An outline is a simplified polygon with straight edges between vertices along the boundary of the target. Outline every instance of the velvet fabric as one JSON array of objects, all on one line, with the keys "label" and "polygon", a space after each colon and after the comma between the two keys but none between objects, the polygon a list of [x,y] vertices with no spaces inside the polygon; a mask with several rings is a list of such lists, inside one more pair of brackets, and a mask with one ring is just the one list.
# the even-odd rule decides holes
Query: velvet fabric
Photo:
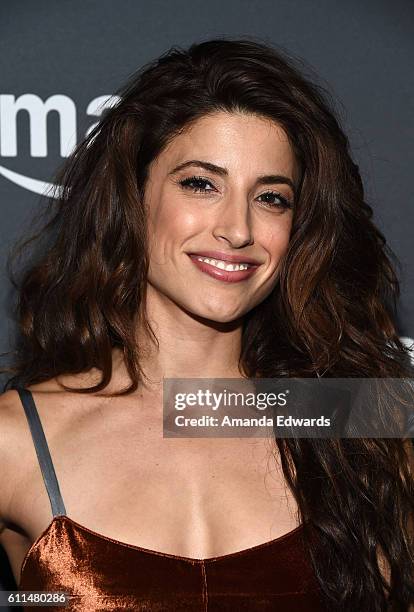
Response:
[{"label": "velvet fabric", "polygon": [[[86,612],[127,610],[137,612],[185,611],[194,612],[232,611],[326,612],[316,578],[302,541],[302,526],[276,539],[236,552],[214,558],[196,559],[159,552],[118,541],[93,531],[65,515],[57,515],[28,551],[22,565],[19,590],[64,591],[69,594],[69,603],[64,607],[47,606],[50,611]],[[34,611],[39,607],[27,605],[23,610]]]}]

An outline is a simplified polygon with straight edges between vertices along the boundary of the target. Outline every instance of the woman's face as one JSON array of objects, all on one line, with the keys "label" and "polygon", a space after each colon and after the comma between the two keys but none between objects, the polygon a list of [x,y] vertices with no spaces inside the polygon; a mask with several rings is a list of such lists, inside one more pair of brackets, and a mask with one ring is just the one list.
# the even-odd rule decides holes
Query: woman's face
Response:
[{"label": "woman's face", "polygon": [[[191,127],[174,138],[150,166],[145,197],[148,212],[150,251],[150,263],[148,277],[148,294],[162,299],[164,303],[173,304],[194,315],[218,322],[229,322],[243,316],[267,297],[277,283],[279,264],[287,249],[291,230],[294,201],[294,190],[298,180],[296,161],[286,134],[281,127],[267,119],[248,114],[219,112],[197,120]],[[190,255],[208,251],[220,251],[224,260],[230,254],[242,259],[251,258],[258,264],[247,278],[236,281],[243,273],[222,270],[229,263],[203,263],[203,270]]]}]

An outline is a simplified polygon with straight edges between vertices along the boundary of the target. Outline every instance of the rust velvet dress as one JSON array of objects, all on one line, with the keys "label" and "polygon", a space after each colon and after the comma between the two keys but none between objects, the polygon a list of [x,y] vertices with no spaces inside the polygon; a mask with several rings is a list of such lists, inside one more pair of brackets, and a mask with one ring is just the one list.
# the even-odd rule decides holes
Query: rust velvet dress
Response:
[{"label": "rust velvet dress", "polygon": [[[32,394],[29,390],[17,387],[30,428],[43,477],[51,504],[53,518],[48,526],[27,551],[21,569],[19,591],[64,591],[69,597],[65,607],[48,605],[42,609],[53,611],[77,611],[81,612],[126,610],[140,612],[183,611],[196,612],[231,611],[326,612],[318,584],[302,542],[302,525],[276,539],[236,552],[212,558],[198,559],[159,552],[119,541],[93,531],[67,516],[48,447]],[[24,610],[39,610],[39,607],[26,604]]]}]

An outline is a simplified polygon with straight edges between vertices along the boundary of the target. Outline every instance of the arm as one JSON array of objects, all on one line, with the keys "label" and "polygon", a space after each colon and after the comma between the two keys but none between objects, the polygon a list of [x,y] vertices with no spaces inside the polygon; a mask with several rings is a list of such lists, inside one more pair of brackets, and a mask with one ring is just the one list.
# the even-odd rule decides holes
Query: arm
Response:
[{"label": "arm", "polygon": [[19,405],[20,402],[16,391],[10,390],[0,395],[0,506],[0,540],[6,527],[7,517],[9,517],[10,506],[18,481],[18,472],[16,464],[16,458],[20,456],[19,454],[22,444],[21,427],[23,415]]}]

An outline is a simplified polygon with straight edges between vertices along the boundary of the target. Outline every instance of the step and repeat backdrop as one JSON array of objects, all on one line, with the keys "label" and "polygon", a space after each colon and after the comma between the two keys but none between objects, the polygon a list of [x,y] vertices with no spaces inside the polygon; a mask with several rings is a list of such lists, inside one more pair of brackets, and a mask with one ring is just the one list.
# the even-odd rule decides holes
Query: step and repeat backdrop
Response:
[{"label": "step and repeat backdrop", "polygon": [[[402,0],[343,1],[339,0],[229,0],[224,3],[219,0],[165,1],[87,1],[57,2],[39,0],[19,3],[8,1],[0,2],[0,202],[0,288],[2,315],[0,319],[1,352],[9,350],[13,329],[9,308],[13,291],[6,272],[6,259],[10,248],[24,228],[30,229],[30,220],[57,167],[62,164],[81,137],[93,127],[118,87],[141,65],[175,45],[183,46],[212,37],[257,37],[303,59],[318,76],[318,82],[334,96],[365,184],[367,202],[374,208],[374,218],[400,263],[401,298],[398,307],[399,334],[409,346],[414,342],[414,211],[412,178],[413,172],[413,96],[414,74],[412,69],[414,42],[412,31],[414,3]],[[3,584],[13,585],[11,573],[4,558],[1,573]]]}]

